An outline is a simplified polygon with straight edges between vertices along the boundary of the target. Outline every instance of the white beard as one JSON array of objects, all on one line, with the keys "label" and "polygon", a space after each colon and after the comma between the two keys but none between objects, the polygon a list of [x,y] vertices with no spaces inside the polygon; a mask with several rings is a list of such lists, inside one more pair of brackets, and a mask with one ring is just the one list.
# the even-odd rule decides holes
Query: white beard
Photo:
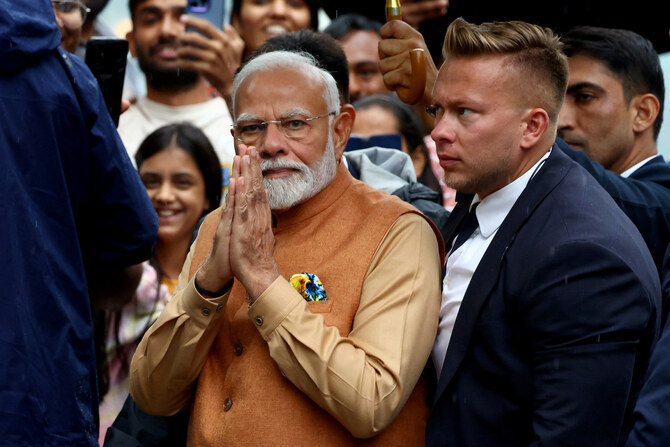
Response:
[{"label": "white beard", "polygon": [[285,178],[264,179],[264,185],[267,191],[269,205],[271,210],[285,210],[305,201],[314,196],[325,188],[335,177],[337,167],[332,136],[329,131],[328,140],[322,158],[311,166],[295,161],[280,159],[261,160],[261,170],[287,168],[299,171]]}]

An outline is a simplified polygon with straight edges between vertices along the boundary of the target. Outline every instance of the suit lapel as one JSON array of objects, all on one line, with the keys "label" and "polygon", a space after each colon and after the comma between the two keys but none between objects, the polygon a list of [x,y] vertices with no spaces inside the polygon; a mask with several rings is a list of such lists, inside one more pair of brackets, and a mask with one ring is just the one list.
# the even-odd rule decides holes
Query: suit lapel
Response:
[{"label": "suit lapel", "polygon": [[[465,355],[482,307],[497,282],[507,252],[520,230],[539,204],[558,184],[574,164],[569,158],[555,147],[538,175],[533,178],[518,199],[501,225],[474,273],[459,310],[451,337],[435,395],[436,402],[453,378]],[[449,240],[453,240],[452,234]]]}]

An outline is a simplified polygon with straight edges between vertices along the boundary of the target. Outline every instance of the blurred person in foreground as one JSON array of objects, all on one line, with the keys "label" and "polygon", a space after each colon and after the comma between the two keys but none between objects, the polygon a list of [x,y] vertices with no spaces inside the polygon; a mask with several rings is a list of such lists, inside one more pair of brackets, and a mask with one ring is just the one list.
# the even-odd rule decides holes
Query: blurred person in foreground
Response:
[{"label": "blurred person in foreground", "polygon": [[0,445],[30,445],[97,446],[97,380],[91,306],[110,307],[121,305],[131,297],[139,279],[138,271],[130,266],[149,258],[157,229],[157,217],[117,134],[96,81],[82,61],[59,48],[61,40],[51,2],[44,0],[29,2],[0,1],[0,113],[3,118],[0,128],[0,206],[2,210],[0,250],[4,255],[2,274],[4,308],[0,316],[0,400],[2,407],[0,421]]},{"label": "blurred person in foreground", "polygon": [[519,21],[471,24],[459,18],[448,27],[443,48],[445,62],[440,69],[433,90],[435,125],[432,135],[447,184],[458,190],[458,203],[450,217],[452,227],[445,244],[451,250],[447,261],[438,333],[432,355],[439,379],[426,433],[428,445],[486,445],[509,446],[540,445],[622,446],[632,426],[633,408],[641,388],[660,325],[660,287],[654,263],[639,232],[595,180],[554,145],[559,114],[567,86],[568,65],[559,40],[550,30]]}]

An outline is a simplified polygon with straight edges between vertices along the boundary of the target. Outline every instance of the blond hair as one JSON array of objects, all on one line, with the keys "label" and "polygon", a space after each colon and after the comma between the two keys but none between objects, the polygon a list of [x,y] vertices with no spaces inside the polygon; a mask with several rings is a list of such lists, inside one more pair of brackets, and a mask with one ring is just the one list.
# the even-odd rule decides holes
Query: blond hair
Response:
[{"label": "blond hair", "polygon": [[538,93],[534,97],[546,111],[551,121],[555,123],[566,93],[568,77],[568,64],[559,37],[549,29],[521,21],[491,22],[474,25],[458,17],[448,26],[443,45],[443,58],[448,62],[450,58],[495,55],[510,56],[505,65],[513,67],[525,78],[529,95],[531,89]]}]

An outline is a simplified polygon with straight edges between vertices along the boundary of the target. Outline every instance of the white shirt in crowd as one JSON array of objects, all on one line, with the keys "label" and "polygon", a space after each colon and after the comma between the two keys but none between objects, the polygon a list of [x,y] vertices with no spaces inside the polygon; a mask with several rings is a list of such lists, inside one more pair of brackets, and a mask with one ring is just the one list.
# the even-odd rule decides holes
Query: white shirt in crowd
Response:
[{"label": "white shirt in crowd", "polygon": [[120,116],[118,132],[134,164],[134,156],[142,141],[152,132],[162,126],[178,122],[187,122],[201,129],[209,139],[217,154],[222,166],[230,168],[235,154],[233,138],[230,132],[232,120],[225,101],[219,97],[213,98],[204,103],[182,106],[170,106],[153,101],[146,97],[142,97]]}]

